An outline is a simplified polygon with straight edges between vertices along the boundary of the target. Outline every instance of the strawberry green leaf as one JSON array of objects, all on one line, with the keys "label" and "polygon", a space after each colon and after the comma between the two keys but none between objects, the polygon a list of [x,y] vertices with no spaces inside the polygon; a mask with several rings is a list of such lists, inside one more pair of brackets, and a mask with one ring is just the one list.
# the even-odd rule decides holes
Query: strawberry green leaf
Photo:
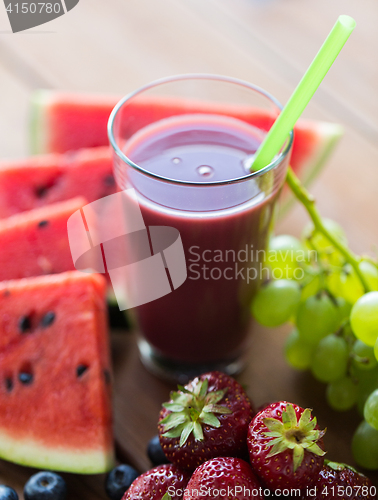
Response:
[{"label": "strawberry green leaf", "polygon": [[164,426],[164,430],[167,431],[187,421],[187,417],[185,415],[181,414],[177,414],[171,413],[160,422]]},{"label": "strawberry green leaf", "polygon": [[182,392],[186,394],[188,394],[192,395],[194,394],[183,386],[182,385],[178,385],[178,389]]},{"label": "strawberry green leaf", "polygon": [[277,441],[275,442],[267,456],[267,457],[271,457],[276,455],[284,451],[288,448],[285,442],[284,442],[280,439],[277,438]]},{"label": "strawberry green leaf", "polygon": [[174,412],[180,412],[184,410],[184,406],[176,403],[164,403],[162,406],[168,410]]},{"label": "strawberry green leaf", "polygon": [[[274,431],[270,431],[272,432],[266,432],[263,434],[267,437],[277,437],[281,438],[282,434],[280,432]],[[270,441],[270,445],[272,442],[273,441]]]},{"label": "strawberry green leaf", "polygon": [[210,413],[201,413],[200,418],[203,423],[212,427],[219,428],[221,424],[220,423],[220,422],[216,416]]},{"label": "strawberry green leaf", "polygon": [[208,379],[205,379],[200,386],[199,394],[198,395],[200,399],[204,398],[207,393],[208,389]]},{"label": "strawberry green leaf", "polygon": [[205,399],[205,403],[208,404],[214,403],[212,404],[214,404],[222,400],[224,397],[227,391],[227,389],[223,389],[225,390],[220,390],[213,392],[208,393]]},{"label": "strawberry green leaf", "polygon": [[180,437],[182,433],[185,426],[185,424],[182,424],[164,433],[163,436],[167,438],[176,438]]},{"label": "strawberry green leaf", "polygon": [[347,469],[359,474],[362,475],[361,473],[356,470],[356,469],[349,465],[348,464],[335,462],[325,459],[324,464],[337,471],[341,471]]},{"label": "strawberry green leaf", "polygon": [[231,414],[232,412],[229,408],[222,406],[218,405],[214,405],[210,404],[212,405],[208,405],[203,408],[203,411],[207,413],[209,412],[213,413],[226,414]]},{"label": "strawberry green leaf", "polygon": [[278,431],[281,435],[283,430],[283,426],[282,422],[278,421],[279,420],[272,418],[268,417],[263,419],[263,422],[267,428],[271,431]]},{"label": "strawberry green leaf", "polygon": [[319,447],[315,442],[314,444],[313,444],[307,448],[308,450],[315,454],[319,456],[324,456],[326,452]]},{"label": "strawberry green leaf", "polygon": [[298,445],[294,447],[293,452],[293,468],[294,472],[296,471],[301,464],[303,460],[304,456],[304,450],[302,446]]},{"label": "strawberry green leaf", "polygon": [[307,408],[308,409],[305,409],[300,418],[298,423],[300,427],[304,427],[308,425],[310,423],[312,424],[315,420],[315,425],[311,428],[314,428],[316,424],[316,417],[312,418],[311,411],[313,411]]},{"label": "strawberry green leaf", "polygon": [[193,430],[194,428],[194,422],[188,422],[184,427],[181,434],[179,447],[180,446],[181,448],[186,442],[189,436]]},{"label": "strawberry green leaf", "polygon": [[286,410],[282,412],[282,420],[285,426],[286,427],[290,428],[291,427],[295,427],[297,424],[297,418],[293,405],[287,403]]},{"label": "strawberry green leaf", "polygon": [[197,422],[195,422],[194,425],[193,430],[193,434],[196,441],[202,441],[204,437],[203,435],[202,426]]}]

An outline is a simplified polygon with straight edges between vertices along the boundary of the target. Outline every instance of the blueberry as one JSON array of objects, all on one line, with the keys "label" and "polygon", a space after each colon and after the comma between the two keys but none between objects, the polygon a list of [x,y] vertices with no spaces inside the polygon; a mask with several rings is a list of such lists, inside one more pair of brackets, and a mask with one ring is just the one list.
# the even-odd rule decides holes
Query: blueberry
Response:
[{"label": "blueberry", "polygon": [[0,485],[0,500],[19,500],[18,493],[17,495],[16,491],[12,488],[4,485]]},{"label": "blueberry", "polygon": [[128,465],[121,464],[113,469],[108,475],[106,479],[105,485],[105,489],[107,494],[111,500],[121,500],[124,494],[129,487],[132,483],[139,475],[135,469]]},{"label": "blueberry", "polygon": [[151,461],[153,465],[157,466],[158,465],[169,463],[169,462],[165,455],[160,443],[158,434],[157,436],[156,434],[149,442],[148,444],[147,451],[148,456]]},{"label": "blueberry", "polygon": [[52,472],[39,472],[31,477],[26,484],[24,490],[24,496],[25,500],[65,500],[67,495],[67,489],[66,484],[62,477]]}]

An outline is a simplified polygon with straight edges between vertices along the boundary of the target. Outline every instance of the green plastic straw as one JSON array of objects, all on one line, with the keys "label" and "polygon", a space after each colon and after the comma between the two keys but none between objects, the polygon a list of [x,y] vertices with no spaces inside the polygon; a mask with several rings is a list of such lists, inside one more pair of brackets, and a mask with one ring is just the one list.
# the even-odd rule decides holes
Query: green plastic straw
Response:
[{"label": "green plastic straw", "polygon": [[296,122],[304,110],[327,73],[355,27],[356,23],[354,19],[346,15],[341,15],[334,26],[300,82],[271,128],[257,151],[251,166],[251,171],[257,171],[269,164],[280,150]]}]

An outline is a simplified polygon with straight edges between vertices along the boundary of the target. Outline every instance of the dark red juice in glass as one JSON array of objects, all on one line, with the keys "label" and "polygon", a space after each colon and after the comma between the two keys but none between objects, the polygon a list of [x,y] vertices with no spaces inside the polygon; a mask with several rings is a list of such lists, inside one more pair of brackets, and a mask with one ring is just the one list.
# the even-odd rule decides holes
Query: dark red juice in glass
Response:
[{"label": "dark red juice in glass", "polygon": [[[214,185],[197,186],[199,203],[190,210],[171,209],[170,189],[160,194],[159,205],[149,198],[142,181],[138,183],[138,199],[146,226],[172,226],[180,232],[186,258],[188,273],[185,283],[171,293],[159,299],[135,308],[138,325],[155,356],[187,364],[208,365],[215,363],[226,363],[239,357],[244,349],[250,320],[249,305],[262,276],[262,252],[266,246],[274,209],[274,202],[278,192],[265,198],[258,179],[249,186],[250,199],[241,203],[237,198],[226,208],[214,210]],[[257,149],[262,137],[261,131],[234,118],[211,115],[186,115],[165,119],[145,128],[130,139],[124,151],[133,161],[149,172],[180,181],[204,183],[242,179],[248,175],[248,161]]]}]

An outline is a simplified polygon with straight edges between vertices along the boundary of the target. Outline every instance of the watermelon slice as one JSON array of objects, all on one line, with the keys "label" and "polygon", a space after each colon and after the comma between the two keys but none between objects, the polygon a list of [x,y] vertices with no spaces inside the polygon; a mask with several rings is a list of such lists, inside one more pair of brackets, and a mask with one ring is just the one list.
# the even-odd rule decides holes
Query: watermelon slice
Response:
[{"label": "watermelon slice", "polygon": [[[32,101],[32,121],[31,132],[32,152],[37,153],[61,153],[82,148],[101,146],[108,144],[107,131],[107,123],[110,112],[120,97],[83,94],[74,94],[41,90],[34,94]],[[155,120],[177,114],[185,110],[190,113],[209,111],[213,113],[222,113],[242,119],[258,127],[269,130],[276,116],[268,111],[238,106],[217,105],[196,101],[183,101],[178,99],[158,97],[140,99],[129,105],[129,111],[132,117],[126,126],[126,135],[131,135],[137,130]],[[306,120],[299,120],[296,126],[291,165],[304,183],[308,184],[318,173],[343,133],[342,127],[337,124]]]},{"label": "watermelon slice", "polygon": [[67,222],[69,217],[88,202],[83,198],[79,197],[74,199],[21,213],[0,221],[0,280],[18,279],[33,276],[58,273],[74,269],[67,233]]},{"label": "watermelon slice", "polygon": [[[109,147],[102,147],[83,150],[62,155],[58,154],[36,156],[22,160],[0,161],[0,218],[4,218],[18,213],[79,196],[84,196],[89,203],[93,201],[116,192],[116,186],[112,171],[112,156]],[[15,197],[15,188],[17,193]]]},{"label": "watermelon slice", "polygon": [[24,465],[40,468],[88,474],[105,472],[113,466],[113,450],[111,400],[111,377],[105,302],[106,280],[100,275],[83,273],[75,271],[56,275],[1,282],[0,287],[0,448],[0,458]]}]

